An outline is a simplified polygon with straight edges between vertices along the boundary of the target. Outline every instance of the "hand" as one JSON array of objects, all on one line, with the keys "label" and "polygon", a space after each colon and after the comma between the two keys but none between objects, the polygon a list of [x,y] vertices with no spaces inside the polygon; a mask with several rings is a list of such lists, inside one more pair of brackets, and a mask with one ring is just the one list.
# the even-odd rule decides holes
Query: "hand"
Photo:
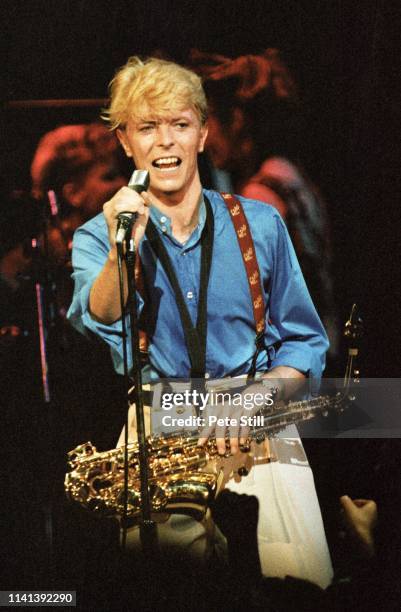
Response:
[{"label": "hand", "polygon": [[377,521],[377,505],[373,500],[359,499],[352,500],[349,496],[345,495],[340,498],[340,501],[346,525],[350,533],[362,547],[364,552],[373,557],[374,549],[373,530]]},{"label": "hand", "polygon": [[149,208],[151,204],[149,194],[145,191],[140,194],[129,188],[124,185],[113,197],[113,198],[104,204],[103,209],[108,228],[109,239],[112,250],[115,246],[115,239],[118,221],[117,216],[123,212],[128,212],[137,213],[138,217],[132,229],[132,236],[137,247],[144,234],[148,220],[150,212]]},{"label": "hand", "polygon": [[227,540],[229,560],[232,573],[234,577],[234,593],[237,592],[237,597],[241,597],[244,592],[248,592],[252,587],[256,587],[262,577],[257,538],[257,530],[259,514],[259,502],[256,497],[243,494],[241,495],[226,489],[219,494],[211,505],[212,518]]},{"label": "hand", "polygon": [[252,425],[251,418],[255,415],[265,406],[267,401],[273,401],[271,393],[268,388],[260,384],[253,384],[241,393],[231,395],[229,400],[221,404],[207,407],[203,416],[205,423],[205,427],[201,430],[198,445],[203,445],[212,434],[215,434],[217,449],[220,455],[226,455],[226,439],[229,438],[230,444],[230,453],[234,455],[238,452],[240,446],[245,445],[249,436],[250,426]]},{"label": "hand", "polygon": [[216,441],[217,450],[220,455],[225,455],[227,451],[226,446],[226,438],[230,439],[230,454],[238,453],[239,445],[244,445],[249,433],[249,427],[241,426],[241,417],[243,413],[243,406],[237,406],[235,407],[228,404],[221,404],[217,406],[208,406],[204,412],[205,426],[201,431],[198,446],[204,445],[208,439],[214,433]]},{"label": "hand", "polygon": [[255,496],[251,496],[244,494],[240,495],[225,488],[216,498],[211,505],[212,518],[227,539],[238,540],[244,540],[248,545],[251,537],[256,536],[259,513],[259,501]]}]

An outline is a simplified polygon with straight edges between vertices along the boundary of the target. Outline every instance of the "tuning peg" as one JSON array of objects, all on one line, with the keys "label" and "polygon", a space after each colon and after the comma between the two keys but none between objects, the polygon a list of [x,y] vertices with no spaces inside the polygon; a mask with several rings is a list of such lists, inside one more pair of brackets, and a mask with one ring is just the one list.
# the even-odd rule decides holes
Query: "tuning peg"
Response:
[{"label": "tuning peg", "polygon": [[344,337],[350,340],[354,341],[361,338],[363,331],[363,321],[360,316],[356,314],[357,308],[356,304],[353,304],[350,315],[349,319],[346,321],[344,329]]}]

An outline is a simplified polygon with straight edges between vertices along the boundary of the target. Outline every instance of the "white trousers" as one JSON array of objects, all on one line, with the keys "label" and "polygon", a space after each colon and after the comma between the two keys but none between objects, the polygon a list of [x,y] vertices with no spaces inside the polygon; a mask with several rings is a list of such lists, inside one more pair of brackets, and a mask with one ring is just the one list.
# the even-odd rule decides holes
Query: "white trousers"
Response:
[{"label": "white trousers", "polygon": [[[259,446],[253,444],[250,455],[245,459],[249,474],[240,478],[229,464],[230,459],[225,460],[225,487],[236,493],[256,496],[259,501],[258,546],[263,575],[271,577],[284,577],[288,575],[314,582],[325,589],[332,581],[333,571],[312,473],[299,438],[294,436],[295,427],[290,427],[284,434],[292,437],[276,438]],[[207,560],[213,552],[219,555],[226,555],[226,540],[214,524],[208,512],[204,520],[199,522],[187,516],[173,515],[165,522],[157,527],[160,548],[185,550],[190,557]],[[138,528],[132,528],[128,534],[127,542],[130,549],[140,547]],[[129,417],[129,440],[135,441],[135,409],[131,407]],[[124,442],[124,430],[120,436],[118,447]]]}]

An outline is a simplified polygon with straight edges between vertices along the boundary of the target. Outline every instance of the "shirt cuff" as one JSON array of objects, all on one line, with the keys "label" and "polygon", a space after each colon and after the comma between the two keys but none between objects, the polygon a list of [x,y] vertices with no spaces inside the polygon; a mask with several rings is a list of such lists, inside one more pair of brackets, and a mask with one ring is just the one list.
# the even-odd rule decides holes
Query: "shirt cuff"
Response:
[{"label": "shirt cuff", "polygon": [[284,366],[291,367],[299,371],[306,376],[314,378],[320,378],[325,364],[325,359],[318,356],[316,349],[311,349],[310,346],[299,341],[290,341],[284,343],[277,352],[272,360],[271,367]]}]

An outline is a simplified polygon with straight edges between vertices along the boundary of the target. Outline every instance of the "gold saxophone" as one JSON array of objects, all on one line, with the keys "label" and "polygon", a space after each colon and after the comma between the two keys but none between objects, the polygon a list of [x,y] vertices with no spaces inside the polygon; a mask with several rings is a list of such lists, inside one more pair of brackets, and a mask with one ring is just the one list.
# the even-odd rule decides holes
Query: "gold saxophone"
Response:
[{"label": "gold saxophone", "polygon": [[[206,447],[197,447],[197,439],[178,436],[165,438],[147,438],[148,454],[149,460],[148,469],[152,508],[153,512],[188,514],[199,520],[203,517],[209,500],[214,497],[217,479],[215,474],[199,471],[207,465],[210,456]],[[70,499],[103,516],[121,517],[123,513],[124,499],[124,446],[104,452],[98,452],[91,442],[79,446],[68,453],[69,465],[72,469],[65,476],[65,490]],[[128,517],[135,519],[140,518],[141,504],[138,443],[128,444],[129,479],[128,484]]]},{"label": "gold saxophone", "polygon": [[[213,500],[218,489],[221,468],[215,440],[209,440],[204,447],[197,446],[198,437],[189,434],[166,437],[147,437],[149,463],[148,472],[152,511],[156,513],[184,513],[198,520],[202,519],[209,503]],[[124,497],[124,447],[99,453],[90,441],[68,452],[70,471],[65,476],[65,489],[68,497],[82,506],[102,516],[111,516],[119,518],[123,515]],[[280,408],[265,408],[260,411],[264,425],[253,430],[247,442],[241,449],[237,463],[237,473],[242,476],[248,472],[251,442],[263,443],[267,434],[270,438],[288,425],[310,419],[319,414],[327,415],[329,411],[343,411],[347,402],[354,397],[343,391],[333,396],[320,396],[313,399],[287,403]],[[139,456],[138,443],[130,443],[128,447],[128,515],[134,522],[140,519],[141,505]],[[226,439],[227,455],[229,454],[229,439]]]}]

